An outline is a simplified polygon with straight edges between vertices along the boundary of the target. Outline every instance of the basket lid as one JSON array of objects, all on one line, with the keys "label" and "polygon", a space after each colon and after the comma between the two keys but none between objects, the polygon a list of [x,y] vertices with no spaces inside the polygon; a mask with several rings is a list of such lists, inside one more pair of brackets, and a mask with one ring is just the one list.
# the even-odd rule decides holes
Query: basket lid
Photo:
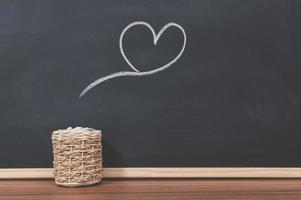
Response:
[{"label": "basket lid", "polygon": [[60,129],[52,132],[52,140],[64,140],[79,139],[83,140],[88,139],[95,139],[99,138],[100,139],[102,135],[100,130],[92,129],[94,128],[83,127],[79,127],[71,128],[73,127],[69,127],[66,129]]}]

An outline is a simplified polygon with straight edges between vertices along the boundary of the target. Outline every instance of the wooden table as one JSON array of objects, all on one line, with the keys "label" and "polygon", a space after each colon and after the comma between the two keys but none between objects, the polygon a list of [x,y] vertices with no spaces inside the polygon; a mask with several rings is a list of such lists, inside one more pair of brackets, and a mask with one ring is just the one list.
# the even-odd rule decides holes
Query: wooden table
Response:
[{"label": "wooden table", "polygon": [[0,200],[39,200],[43,199],[60,200],[94,200],[98,199],[103,200],[118,200],[122,199],[129,200],[165,200],[170,199],[174,200],[185,199],[185,200],[192,199],[238,199],[242,200],[257,199],[277,199],[281,200],[296,199],[301,199],[301,179],[153,179],[119,180],[110,179],[112,180],[105,180],[100,184],[88,187],[74,188],[66,188],[55,185],[54,180],[0,180]]}]

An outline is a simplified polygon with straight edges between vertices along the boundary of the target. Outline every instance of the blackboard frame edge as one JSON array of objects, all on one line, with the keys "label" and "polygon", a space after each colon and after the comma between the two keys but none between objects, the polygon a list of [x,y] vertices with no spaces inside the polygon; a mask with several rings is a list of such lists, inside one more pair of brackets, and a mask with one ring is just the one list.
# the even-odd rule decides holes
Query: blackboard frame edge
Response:
[{"label": "blackboard frame edge", "polygon": [[[257,167],[135,167],[133,168],[104,168],[104,178],[301,178],[301,168],[295,168]],[[54,179],[53,168],[2,168],[0,171],[0,179]]]}]

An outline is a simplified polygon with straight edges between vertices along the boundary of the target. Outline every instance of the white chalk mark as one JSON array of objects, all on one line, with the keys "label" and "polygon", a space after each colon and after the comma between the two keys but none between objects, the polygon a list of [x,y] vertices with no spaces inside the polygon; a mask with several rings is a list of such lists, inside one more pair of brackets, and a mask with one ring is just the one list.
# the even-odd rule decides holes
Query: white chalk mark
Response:
[{"label": "white chalk mark", "polygon": [[[87,86],[81,93],[79,97],[80,98],[83,96],[90,90],[97,85],[107,80],[118,77],[127,76],[142,76],[151,75],[158,72],[162,71],[166,69],[176,62],[182,55],[186,46],[186,35],[185,31],[182,26],[176,23],[171,22],[162,27],[160,31],[159,31],[157,35],[151,25],[145,22],[141,21],[137,21],[130,24],[124,28],[120,36],[119,43],[120,50],[123,57],[127,63],[134,71],[123,71],[111,74],[96,80]],[[163,66],[154,69],[149,71],[144,71],[140,72],[136,67],[135,68],[126,56],[123,49],[123,38],[125,34],[128,30],[134,26],[138,26],[136,25],[141,25],[145,26],[152,32],[154,45],[157,45],[157,43],[159,39],[166,29],[170,27],[175,27],[179,29],[180,29],[183,35],[183,44],[182,48],[177,56],[171,61]]]}]

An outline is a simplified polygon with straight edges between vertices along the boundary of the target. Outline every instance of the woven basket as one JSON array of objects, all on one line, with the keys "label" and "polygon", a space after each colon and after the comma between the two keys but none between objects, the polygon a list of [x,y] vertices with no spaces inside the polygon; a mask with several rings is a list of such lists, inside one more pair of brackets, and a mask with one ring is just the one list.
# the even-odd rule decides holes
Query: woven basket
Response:
[{"label": "woven basket", "polygon": [[102,157],[101,136],[101,131],[88,128],[76,127],[78,128],[69,128],[67,129],[54,131],[52,134],[52,139],[54,162],[53,160],[54,171],[54,175],[56,184],[69,187],[84,186],[95,184],[101,181],[102,177]]}]

